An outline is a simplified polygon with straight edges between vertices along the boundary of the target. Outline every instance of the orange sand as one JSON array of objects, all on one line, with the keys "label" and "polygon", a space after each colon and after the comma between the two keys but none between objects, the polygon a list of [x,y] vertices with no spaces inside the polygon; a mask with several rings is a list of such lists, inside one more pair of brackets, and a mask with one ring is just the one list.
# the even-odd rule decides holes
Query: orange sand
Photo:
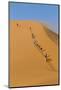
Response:
[{"label": "orange sand", "polygon": [[[10,87],[27,86],[43,85],[58,84],[58,41],[56,40],[57,35],[50,31],[45,27],[41,23],[33,21],[10,21]],[[46,62],[45,57],[41,54],[37,48],[37,47],[34,46],[30,30],[30,25],[31,27],[31,28],[36,37],[36,39],[42,48],[46,50],[45,53],[46,51],[51,58],[52,59],[48,62]]]}]

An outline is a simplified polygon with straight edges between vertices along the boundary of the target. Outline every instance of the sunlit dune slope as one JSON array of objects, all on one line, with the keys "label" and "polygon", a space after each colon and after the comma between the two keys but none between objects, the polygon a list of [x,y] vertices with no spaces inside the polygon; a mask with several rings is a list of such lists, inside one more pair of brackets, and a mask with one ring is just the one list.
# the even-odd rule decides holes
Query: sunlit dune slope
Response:
[{"label": "sunlit dune slope", "polygon": [[[23,86],[28,86],[43,85],[58,84],[58,44],[57,40],[58,40],[57,36],[54,32],[50,31],[41,23],[33,21],[17,21],[13,20],[15,21],[10,21],[10,87]],[[49,60],[45,57],[48,55]]]}]

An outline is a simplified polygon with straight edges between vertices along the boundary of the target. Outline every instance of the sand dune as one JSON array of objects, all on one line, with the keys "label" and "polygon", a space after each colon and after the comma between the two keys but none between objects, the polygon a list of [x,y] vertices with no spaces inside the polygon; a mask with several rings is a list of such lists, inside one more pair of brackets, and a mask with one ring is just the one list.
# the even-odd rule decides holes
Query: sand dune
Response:
[{"label": "sand dune", "polygon": [[58,84],[58,40],[57,35],[53,32],[51,31],[41,23],[33,21],[10,21],[10,87],[26,86],[43,85]]}]

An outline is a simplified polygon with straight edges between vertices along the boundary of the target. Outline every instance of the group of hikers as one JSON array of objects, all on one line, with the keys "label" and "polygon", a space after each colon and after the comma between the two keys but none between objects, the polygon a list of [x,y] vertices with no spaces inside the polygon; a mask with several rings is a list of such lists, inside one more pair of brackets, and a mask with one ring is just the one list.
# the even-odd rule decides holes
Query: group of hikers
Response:
[{"label": "group of hikers", "polygon": [[[46,62],[51,60],[47,53],[44,54],[44,52],[47,51],[43,49],[38,43],[38,41],[37,41],[35,36],[33,32],[32,31],[31,25],[29,28],[31,32],[34,45],[36,46],[45,58],[46,60]],[[17,24],[17,28],[19,25],[20,24]]]},{"label": "group of hikers", "polygon": [[31,26],[30,28],[31,32],[34,45],[35,45],[45,58],[46,60],[46,62],[51,60],[51,59],[46,52],[44,55],[44,52],[47,51],[43,49],[38,43],[38,41],[37,41],[35,36],[31,29]]}]

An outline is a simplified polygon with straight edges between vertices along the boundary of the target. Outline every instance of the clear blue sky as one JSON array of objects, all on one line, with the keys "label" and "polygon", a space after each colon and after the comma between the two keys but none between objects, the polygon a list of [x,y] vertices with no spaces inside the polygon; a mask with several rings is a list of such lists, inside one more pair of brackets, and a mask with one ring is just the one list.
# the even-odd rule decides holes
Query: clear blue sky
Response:
[{"label": "clear blue sky", "polygon": [[11,2],[10,5],[10,19],[13,20],[35,20],[46,23],[47,24],[54,28],[54,32],[58,32],[58,6],[56,5],[47,5],[43,4],[45,5],[41,4],[34,4],[20,3],[15,3]]}]

